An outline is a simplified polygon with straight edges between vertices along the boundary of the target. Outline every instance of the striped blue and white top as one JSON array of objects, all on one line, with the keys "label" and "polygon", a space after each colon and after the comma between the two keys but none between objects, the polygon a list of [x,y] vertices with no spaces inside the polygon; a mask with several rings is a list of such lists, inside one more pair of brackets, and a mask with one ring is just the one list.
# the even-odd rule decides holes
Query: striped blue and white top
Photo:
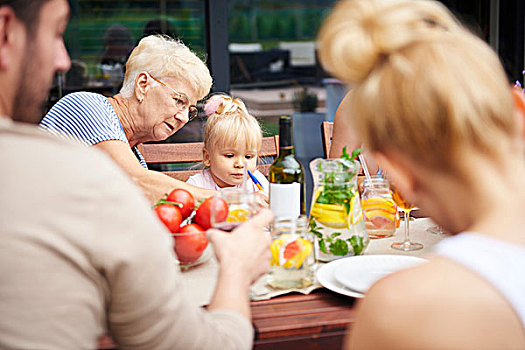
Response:
[{"label": "striped blue and white top", "polygon": [[[67,95],[58,101],[45,116],[40,124],[42,128],[54,134],[71,139],[75,141],[79,141],[89,146],[91,146],[103,141],[112,140],[119,140],[129,144],[118,116],[106,97],[99,94],[87,92],[76,92]],[[147,169],[146,162],[136,147],[133,147],[133,151],[141,165]]]}]

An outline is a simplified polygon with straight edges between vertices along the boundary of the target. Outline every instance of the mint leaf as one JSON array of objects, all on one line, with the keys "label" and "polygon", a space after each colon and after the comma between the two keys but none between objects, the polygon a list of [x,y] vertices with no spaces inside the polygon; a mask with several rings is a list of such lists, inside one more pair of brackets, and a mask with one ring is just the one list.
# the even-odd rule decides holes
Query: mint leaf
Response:
[{"label": "mint leaf", "polygon": [[342,154],[340,158],[350,160],[352,160],[352,158],[350,158],[350,156],[347,151],[347,146],[344,146],[342,152]]},{"label": "mint leaf", "polygon": [[363,150],[363,148],[357,148],[353,150],[351,155],[348,154],[347,150],[347,146],[344,146],[342,152],[342,154],[340,158],[345,159],[351,161],[355,160]]},{"label": "mint leaf", "polygon": [[346,202],[344,204],[345,210],[347,214],[350,214],[350,203]]},{"label": "mint leaf", "polygon": [[333,239],[341,235],[341,233],[339,232],[335,232],[331,234],[330,238]]},{"label": "mint leaf", "polygon": [[363,237],[359,236],[353,236],[349,238],[348,241],[352,247],[354,252],[354,255],[360,255],[364,248],[363,239]]},{"label": "mint leaf", "polygon": [[322,239],[320,239],[319,242],[319,247],[322,252],[326,254],[328,254],[328,250],[326,246],[325,241]]},{"label": "mint leaf", "polygon": [[330,253],[337,256],[343,256],[348,254],[349,248],[347,243],[343,240],[338,238],[330,245]]},{"label": "mint leaf", "polygon": [[363,150],[362,148],[357,148],[353,150],[351,156],[350,155],[350,160],[355,160]]}]

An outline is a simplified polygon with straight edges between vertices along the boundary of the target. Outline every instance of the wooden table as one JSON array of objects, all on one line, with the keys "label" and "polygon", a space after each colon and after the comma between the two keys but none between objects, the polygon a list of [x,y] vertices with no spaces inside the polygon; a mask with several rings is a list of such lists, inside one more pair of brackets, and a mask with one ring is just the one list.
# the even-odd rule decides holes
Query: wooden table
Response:
[{"label": "wooden table", "polygon": [[355,299],[339,295],[321,288],[308,295],[296,294],[290,294],[266,300],[252,302],[253,323],[256,330],[254,349],[265,350],[286,349],[290,350],[299,349],[341,349],[343,338],[347,328],[355,319],[355,312],[353,308]]},{"label": "wooden table", "polygon": [[[321,288],[308,295],[298,294],[289,294],[266,300],[252,302],[251,307],[255,331],[254,350],[267,350],[322,349],[326,350],[335,349],[341,349],[343,338],[347,328],[354,320],[355,313],[353,308],[355,299],[340,295]],[[109,336],[105,336],[99,340],[99,350],[117,349]]]},{"label": "wooden table", "polygon": [[[299,349],[303,350],[310,349],[341,349],[343,339],[347,329],[355,320],[355,309],[356,299],[338,294],[323,288],[313,291],[307,295],[294,293],[275,297],[268,300],[252,301],[251,306],[254,327],[256,332],[254,343],[254,349],[258,350]],[[408,253],[411,255],[427,257],[431,256],[432,247],[444,237],[426,232],[426,228],[433,224],[429,219],[418,219],[411,226],[411,239],[425,243],[424,250]],[[203,290],[200,286],[200,279],[205,279],[207,285],[214,285],[215,277],[210,275],[210,271],[214,271],[215,267],[212,260],[207,267],[208,271],[204,267],[184,274],[187,283],[191,290]],[[408,254],[390,249],[390,244],[402,238],[403,225],[396,231],[396,237],[372,241],[365,254],[398,254],[405,255]],[[199,305],[206,305],[211,295],[211,291],[201,294],[195,293],[195,303]],[[99,350],[116,349],[110,337],[105,337],[99,341]]]}]

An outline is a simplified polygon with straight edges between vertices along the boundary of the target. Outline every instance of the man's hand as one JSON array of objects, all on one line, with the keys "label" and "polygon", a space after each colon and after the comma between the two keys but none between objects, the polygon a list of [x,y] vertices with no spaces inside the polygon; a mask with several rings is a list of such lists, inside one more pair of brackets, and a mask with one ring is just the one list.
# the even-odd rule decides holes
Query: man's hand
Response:
[{"label": "man's hand", "polygon": [[272,212],[268,209],[264,209],[248,221],[229,233],[213,229],[208,230],[208,234],[214,248],[221,270],[226,271],[230,273],[234,272],[241,278],[241,282],[251,284],[259,277],[269,270],[271,254],[269,247],[271,242],[270,234],[265,228],[270,223],[273,218]]}]

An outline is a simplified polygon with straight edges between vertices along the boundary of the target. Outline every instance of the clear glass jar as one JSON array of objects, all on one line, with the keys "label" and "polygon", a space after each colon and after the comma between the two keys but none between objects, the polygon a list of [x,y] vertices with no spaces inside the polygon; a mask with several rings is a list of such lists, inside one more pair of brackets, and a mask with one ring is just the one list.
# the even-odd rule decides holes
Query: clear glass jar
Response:
[{"label": "clear glass jar", "polygon": [[300,216],[296,218],[292,217],[276,217],[271,228],[272,242],[270,247],[272,255],[270,270],[267,275],[267,282],[271,287],[280,289],[301,288],[310,286],[314,280],[314,265],[315,263],[313,237],[308,229],[306,216]]},{"label": "clear glass jar", "polygon": [[367,231],[370,238],[381,238],[390,237],[395,233],[397,220],[397,207],[392,197],[388,180],[380,176],[375,175],[370,178],[364,178],[364,187],[361,202]]},{"label": "clear glass jar", "polygon": [[316,258],[320,261],[328,262],[342,257],[358,255],[362,254],[368,245],[369,239],[365,227],[357,184],[357,173],[359,169],[359,163],[343,159],[323,159],[319,158],[311,161],[310,166],[314,180],[314,188],[310,213],[309,228],[316,238]]}]

